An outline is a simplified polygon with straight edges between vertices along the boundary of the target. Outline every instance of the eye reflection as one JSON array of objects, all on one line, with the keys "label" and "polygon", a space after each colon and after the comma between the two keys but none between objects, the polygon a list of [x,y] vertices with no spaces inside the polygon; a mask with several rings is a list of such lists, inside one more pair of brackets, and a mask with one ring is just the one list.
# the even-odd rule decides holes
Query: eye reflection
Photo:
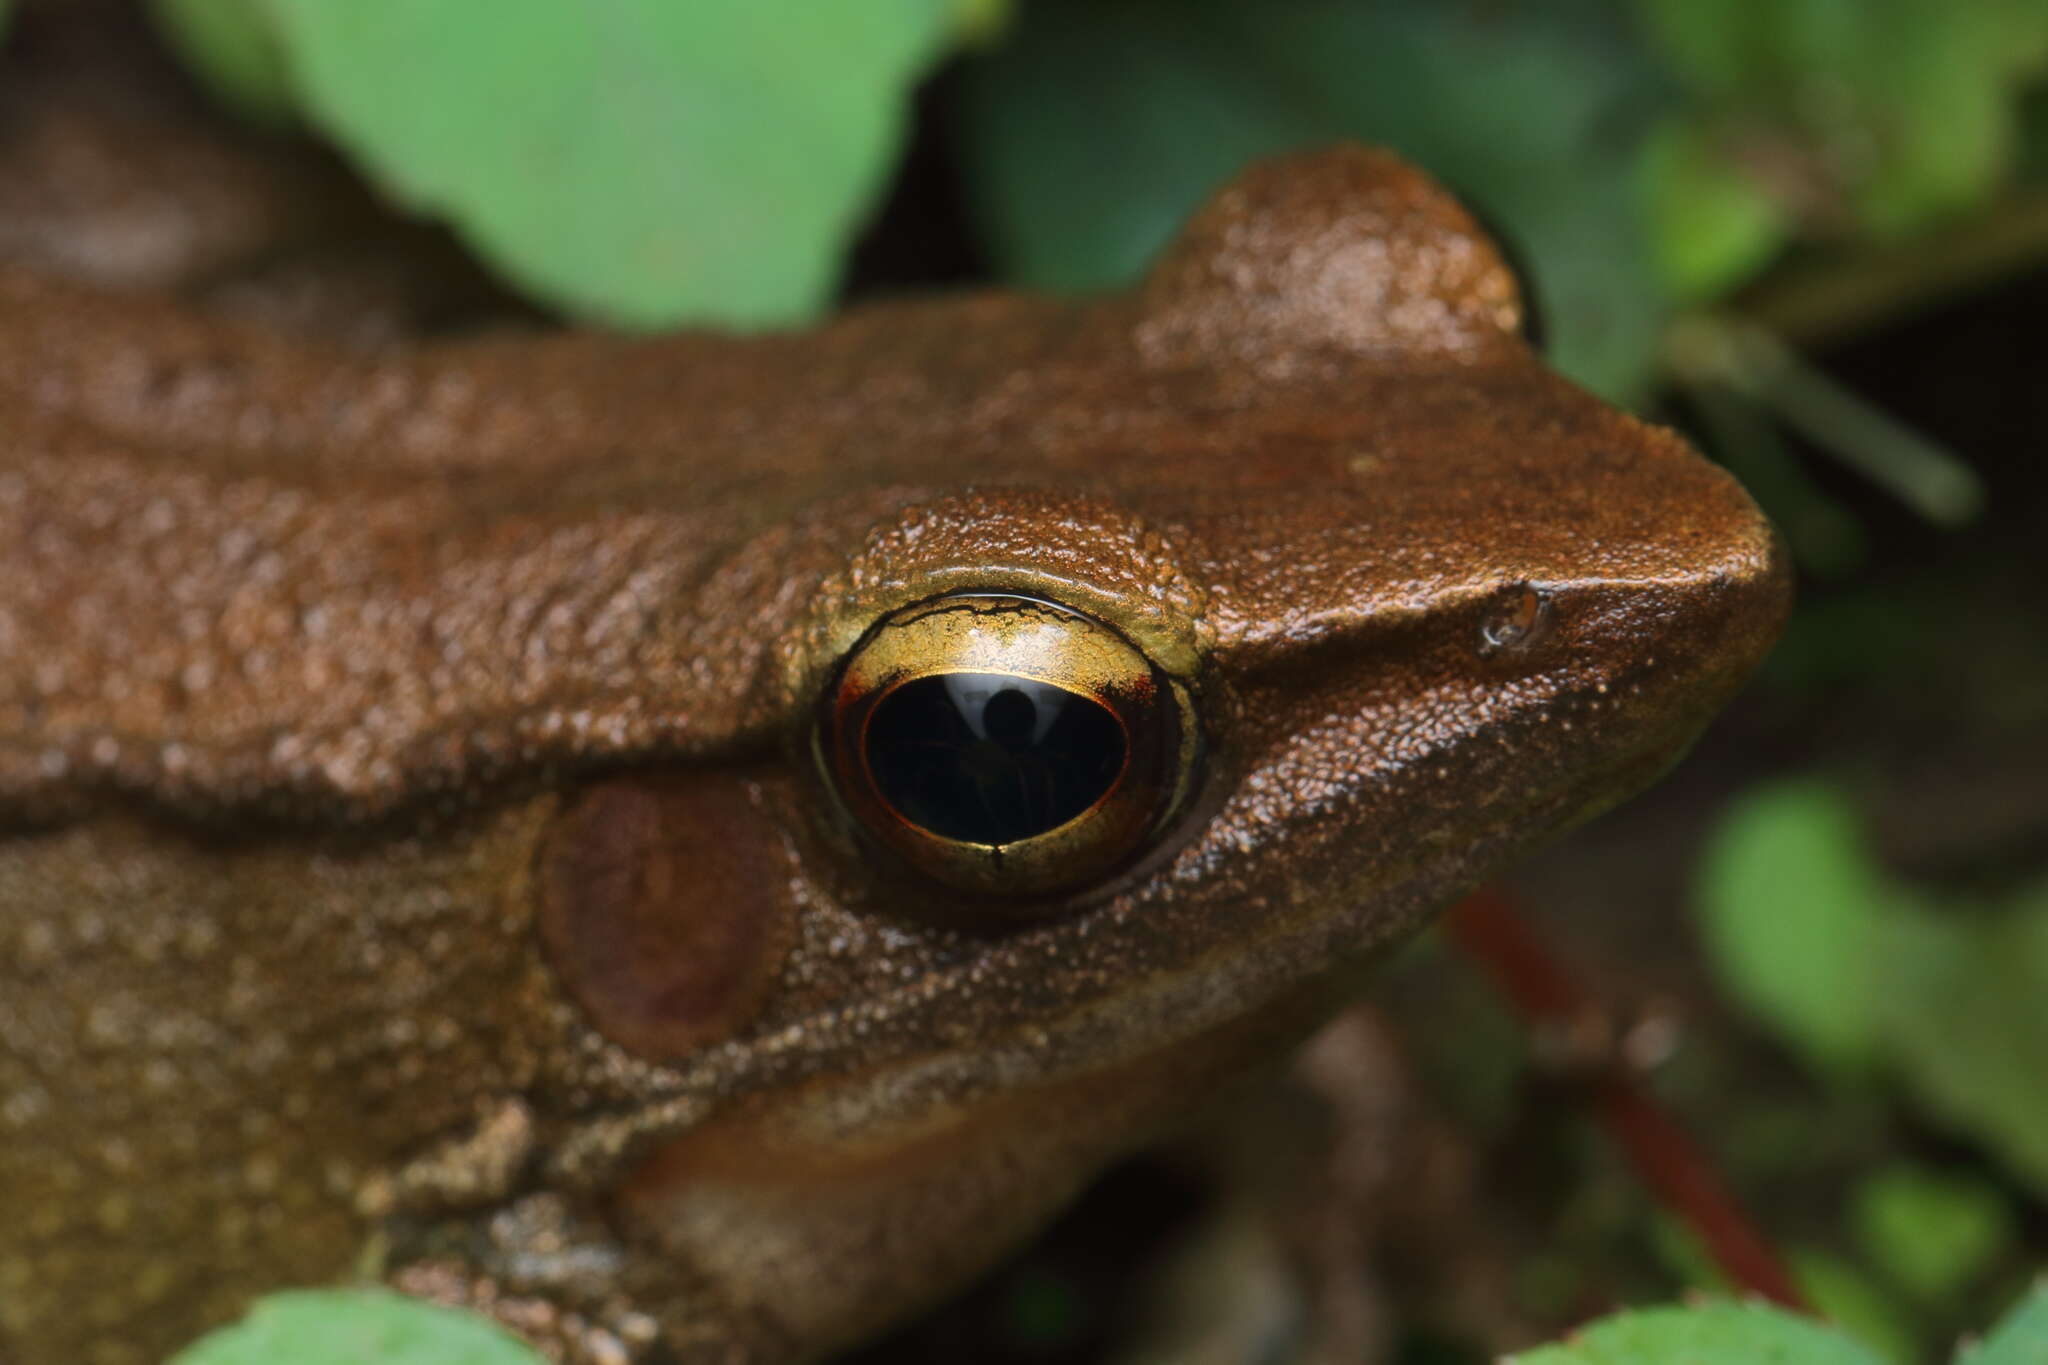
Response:
[{"label": "eye reflection", "polygon": [[1089,809],[1114,786],[1127,760],[1127,746],[1117,718],[1097,700],[1037,680],[1005,674],[975,672],[922,677],[896,687],[877,705],[866,726],[863,753],[878,794],[900,817],[943,837],[999,847],[1053,830]]}]

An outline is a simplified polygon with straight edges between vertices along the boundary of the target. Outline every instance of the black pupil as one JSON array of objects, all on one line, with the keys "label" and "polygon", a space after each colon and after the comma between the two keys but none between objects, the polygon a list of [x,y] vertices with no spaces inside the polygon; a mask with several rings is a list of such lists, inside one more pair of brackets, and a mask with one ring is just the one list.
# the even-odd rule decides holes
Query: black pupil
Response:
[{"label": "black pupil", "polygon": [[877,705],[865,730],[866,761],[879,794],[902,817],[941,837],[1000,846],[1044,833],[1082,813],[1114,785],[1124,765],[1127,749],[1121,725],[1102,703],[1052,685],[997,673],[957,673],[920,678],[896,688]]}]

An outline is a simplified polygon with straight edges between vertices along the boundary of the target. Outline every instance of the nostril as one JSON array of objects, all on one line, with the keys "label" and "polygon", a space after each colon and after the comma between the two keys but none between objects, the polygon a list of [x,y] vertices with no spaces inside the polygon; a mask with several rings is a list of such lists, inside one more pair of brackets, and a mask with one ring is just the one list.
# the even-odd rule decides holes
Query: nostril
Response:
[{"label": "nostril", "polygon": [[1482,616],[1478,632],[1478,651],[1484,657],[1507,651],[1529,647],[1543,635],[1551,617],[1549,594],[1529,583],[1519,583],[1500,590],[1488,604]]}]

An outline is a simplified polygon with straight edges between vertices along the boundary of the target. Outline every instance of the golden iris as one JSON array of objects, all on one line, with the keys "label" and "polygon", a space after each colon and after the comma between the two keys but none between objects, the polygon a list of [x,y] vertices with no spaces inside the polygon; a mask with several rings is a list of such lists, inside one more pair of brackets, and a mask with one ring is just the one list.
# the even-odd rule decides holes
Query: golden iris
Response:
[{"label": "golden iris", "polygon": [[1156,842],[1192,788],[1200,745],[1188,685],[1164,672],[1113,626],[1053,602],[1013,593],[950,594],[900,609],[877,622],[849,652],[823,701],[817,740],[821,767],[865,840],[946,887],[1022,900],[1080,889],[1128,865]]}]

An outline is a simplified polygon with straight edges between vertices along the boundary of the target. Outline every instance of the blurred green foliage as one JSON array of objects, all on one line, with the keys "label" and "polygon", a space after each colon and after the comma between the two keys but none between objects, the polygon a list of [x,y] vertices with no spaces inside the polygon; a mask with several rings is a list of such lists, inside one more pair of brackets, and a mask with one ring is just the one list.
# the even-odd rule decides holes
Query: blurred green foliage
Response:
[{"label": "blurred green foliage", "polygon": [[155,11],[201,72],[236,106],[272,122],[296,113],[338,141],[400,200],[449,219],[485,257],[542,301],[601,320],[637,326],[794,323],[826,304],[843,251],[897,154],[908,90],[949,50],[986,47],[965,73],[960,171],[988,249],[1014,282],[1049,289],[1099,289],[1131,279],[1202,196],[1253,156],[1346,137],[1389,143],[1444,177],[1476,204],[1525,256],[1559,367],[1607,395],[1639,401],[1657,375],[1660,330],[1678,306],[1710,303],[1765,269],[1791,240],[1897,235],[1981,204],[2027,161],[2024,93],[2048,63],[2048,9],[2034,0],[1562,0],[1501,5],[1467,0],[1033,0],[897,0],[830,8],[789,0],[634,0],[596,10],[532,0],[485,6],[453,0],[154,0]]},{"label": "blurred green foliage", "polygon": [[1812,779],[1753,788],[1732,808],[1708,852],[1700,884],[1701,930],[1725,988],[1832,1080],[1855,1081],[1882,1075],[1931,1116],[1980,1142],[2038,1191],[2048,1193],[2048,1012],[2048,885],[2034,886],[1988,905],[1920,889],[1885,872],[1859,837],[1853,802],[1841,787]]},{"label": "blurred green foliage", "polygon": [[1457,188],[1516,243],[1529,262],[1556,364],[1607,393],[1640,393],[1655,362],[1664,291],[1651,264],[1636,182],[1639,141],[1631,119],[1658,100],[1658,73],[1610,5],[1573,3],[1478,7],[1423,0],[1274,0],[1254,7],[1223,0],[1040,0],[1024,9],[1012,39],[970,68],[965,169],[978,218],[1003,270],[1027,286],[1065,290],[1098,289],[1131,280],[1199,201],[1253,156],[1347,138],[1390,144]]},{"label": "blurred green foliage", "polygon": [[[1898,234],[1982,202],[2013,164],[2020,88],[2048,57],[2048,7],[2024,0],[1639,0],[1650,40],[1688,92],[1686,118],[1724,157],[1725,193],[1787,200],[1824,229]],[[1695,278],[1677,283],[1704,293],[1713,281]]]},{"label": "blurred green foliage", "polygon": [[1644,172],[1652,250],[1657,267],[1675,302],[1706,303],[1753,275],[1779,252],[1793,225],[1792,208],[1773,195],[1733,157],[1710,122],[1681,115],[1664,120],[1651,133],[1644,152]]},{"label": "blurred green foliage", "polygon": [[1772,1361],[1788,1365],[1882,1365],[1879,1360],[1842,1334],[1804,1317],[1760,1305],[1717,1302],[1683,1308],[1659,1308],[1620,1313],[1586,1326],[1569,1341],[1508,1357],[1509,1365],[1654,1365],[1658,1362],[1694,1362]]},{"label": "blurred green foliage", "polygon": [[626,0],[596,8],[538,0],[348,0],[186,0],[158,5],[157,13],[233,103],[275,116],[287,89],[300,112],[346,148],[396,199],[450,220],[478,253],[539,300],[625,326],[664,326],[687,320],[749,327],[803,320],[831,296],[842,247],[890,168],[905,120],[907,88],[967,25],[988,26],[988,0],[879,0],[845,8],[788,0]]},{"label": "blurred green foliage", "polygon": [[1918,1355],[1918,1328],[1907,1306],[1896,1301],[1886,1288],[1855,1261],[1825,1249],[1807,1245],[1794,1245],[1785,1252],[1794,1283],[1814,1312],[1864,1349],[1891,1365],[1911,1365]]},{"label": "blurred green foliage", "polygon": [[2048,1359],[2048,1284],[2040,1284],[1978,1344],[1965,1346],[1958,1356],[1958,1365],[2039,1365]]},{"label": "blurred green foliage", "polygon": [[282,44],[262,7],[268,0],[151,0],[151,10],[158,26],[185,60],[216,94],[243,116],[265,126],[284,127],[295,119],[296,97]]},{"label": "blurred green foliage", "polygon": [[1881,922],[1890,889],[1858,844],[1854,812],[1824,783],[1800,783],[1753,792],[1727,816],[1701,875],[1701,931],[1731,994],[1768,1022],[1820,1067],[1834,1072],[1869,1069],[1881,1053]]},{"label": "blurred green foliage", "polygon": [[1987,1270],[2016,1233],[2016,1217],[1998,1188],[1976,1176],[1899,1163],[1870,1175],[1855,1192],[1851,1216],[1861,1252],[1894,1284],[1925,1302],[1938,1303],[1962,1291],[1967,1283]]},{"label": "blurred green foliage", "polygon": [[[2048,1011],[2048,885],[2025,887],[1992,900],[1925,889],[1885,869],[1867,843],[1849,790],[1839,782],[1805,777],[1752,788],[1731,807],[1707,849],[1698,885],[1699,928],[1722,985],[1860,1111],[1874,1093],[1957,1133],[2003,1163],[2010,1180],[2048,1191]],[[1974,1173],[1897,1160],[1850,1180],[1841,1204],[1854,1258],[1826,1248],[1793,1247],[1792,1260],[1802,1287],[1822,1310],[1889,1359],[1911,1361],[1930,1322],[1951,1320],[1958,1301],[1981,1296],[2013,1251],[2020,1221],[2011,1190]]]},{"label": "blurred green foliage", "polygon": [[283,1293],[261,1301],[243,1321],[214,1333],[177,1355],[170,1365],[379,1365],[542,1365],[540,1356],[476,1315],[440,1308],[381,1290],[338,1290]]},{"label": "blurred green foliage", "polygon": [[1831,783],[1802,780],[1750,790],[1732,809],[1710,848],[1700,883],[1700,928],[1726,990],[1776,1029],[1822,1073],[1842,1081],[1880,1070],[1928,1111],[1997,1152],[2021,1178],[2048,1194],[2048,1013],[2048,886],[2036,886],[1988,906],[1920,890],[1885,873],[1862,841],[1850,797]]},{"label": "blurred green foliage", "polygon": [[[1573,1334],[1569,1341],[1508,1357],[1505,1365],[1881,1365],[1881,1359],[1838,1330],[1805,1317],[1762,1304],[1712,1301],[1688,1306],[1629,1311],[1604,1318]],[[1958,1365],[2038,1365],[2048,1358],[2048,1286],[2023,1301],[1983,1342],[1962,1352]]]},{"label": "blurred green foliage", "polygon": [[[375,1289],[279,1293],[258,1303],[243,1321],[214,1333],[176,1356],[169,1365],[470,1365],[539,1365],[540,1357],[482,1319]],[[1883,1365],[1883,1361],[1838,1328],[1759,1303],[1709,1300],[1684,1306],[1622,1312],[1587,1325],[1567,1341],[1508,1357],[1506,1365],[1849,1365]],[[2020,1304],[1980,1343],[1962,1352],[1957,1365],[2038,1365],[2048,1358],[2048,1286],[2042,1286]]]},{"label": "blurred green foliage", "polygon": [[[2013,1229],[2010,1209],[1995,1187],[1947,1174],[1899,1165],[1864,1183],[1853,1210],[1858,1237],[1854,1255],[1806,1242],[1790,1242],[1781,1252],[1792,1283],[1819,1316],[1883,1361],[1906,1365],[1920,1358],[1936,1322],[1948,1318],[1949,1302],[1931,1303],[1918,1287],[1937,1279],[1953,1294],[2009,1250]],[[1653,1245],[1660,1261],[1684,1284],[1698,1292],[1725,1296],[1739,1291],[1689,1229],[1666,1215],[1655,1223]],[[1811,1142],[1821,1121],[1811,1112],[1792,1114],[1790,1140]]]},{"label": "blurred green foliage", "polygon": [[1913,1099],[1933,1115],[1984,1144],[2038,1193],[2048,1193],[2048,1016],[2048,896],[2038,892],[2015,904],[1985,907],[1926,901],[1894,917],[1882,964],[1888,982],[1884,1024],[1897,1073]]}]

